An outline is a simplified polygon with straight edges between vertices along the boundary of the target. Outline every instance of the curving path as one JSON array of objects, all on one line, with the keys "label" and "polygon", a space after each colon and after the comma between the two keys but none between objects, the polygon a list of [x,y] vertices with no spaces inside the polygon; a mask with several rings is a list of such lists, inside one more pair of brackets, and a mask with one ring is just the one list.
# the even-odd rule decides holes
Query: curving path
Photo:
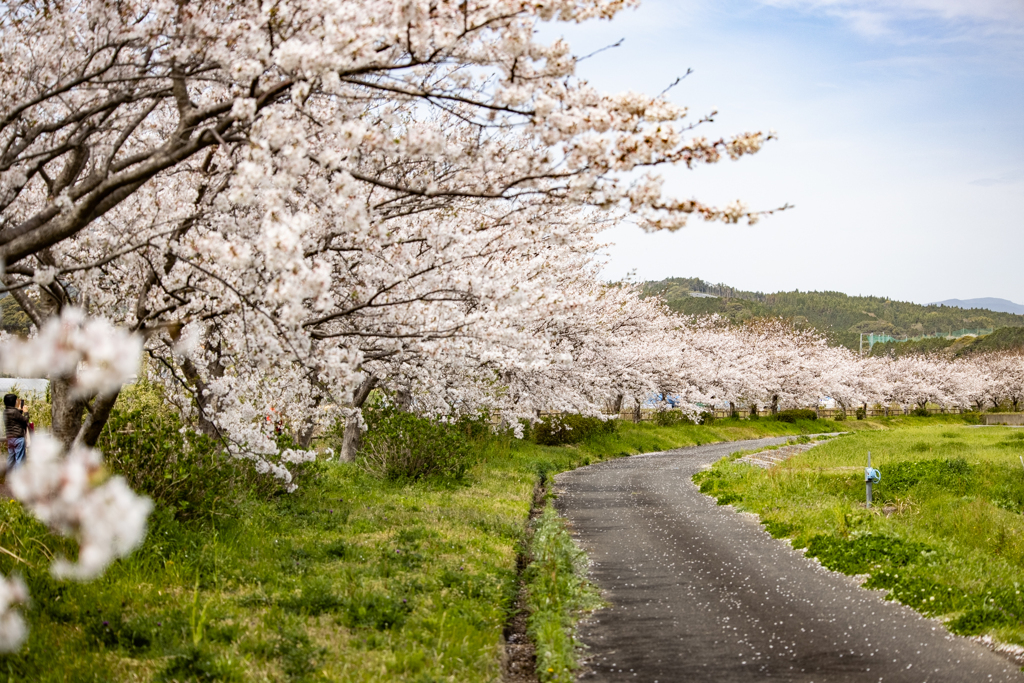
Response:
[{"label": "curving path", "polygon": [[1014,664],[968,639],[952,636],[937,622],[923,618],[909,608],[882,599],[882,593],[861,588],[855,579],[828,571],[763,530],[754,515],[742,514],[701,494],[689,479],[704,466],[735,451],[784,442],[776,438],[688,448],[618,459],[556,476],[557,508],[569,519],[571,531],[593,561],[592,575],[610,605],[581,626],[580,636],[590,650],[582,680],[659,682],[818,681],[951,682],[1024,681]]}]

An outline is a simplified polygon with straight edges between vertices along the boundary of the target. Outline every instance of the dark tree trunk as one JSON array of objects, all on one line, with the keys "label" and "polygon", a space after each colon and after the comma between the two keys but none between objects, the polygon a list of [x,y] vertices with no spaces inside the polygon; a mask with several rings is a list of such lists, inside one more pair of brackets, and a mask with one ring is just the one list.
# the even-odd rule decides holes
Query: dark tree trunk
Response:
[{"label": "dark tree trunk", "polygon": [[396,407],[403,412],[410,412],[412,407],[413,399],[412,394],[407,388],[403,388],[396,391],[395,400]]},{"label": "dark tree trunk", "polygon": [[198,370],[190,359],[185,359],[181,364],[182,371],[186,378],[194,387],[193,397],[198,411],[197,429],[201,433],[215,439],[220,438],[220,432],[215,424],[206,416],[212,414],[215,409],[213,405],[213,396],[206,391],[208,386],[201,376]]},{"label": "dark tree trunk", "polygon": [[[295,427],[295,437],[296,443],[300,448],[307,449],[311,447],[314,433],[316,426],[316,421],[314,415],[309,415],[301,420],[300,424]],[[317,409],[321,406],[322,396],[318,395],[314,397],[313,407]]]},{"label": "dark tree trunk", "polygon": [[624,398],[624,395],[620,393],[616,397],[614,401],[613,408],[613,412],[617,418],[621,412]]},{"label": "dark tree trunk", "polygon": [[[72,393],[73,388],[68,377],[55,377],[50,379],[51,398],[52,434],[62,443],[64,450],[69,450],[82,429],[87,402],[86,398],[74,397]],[[103,428],[101,423],[98,428]]]},{"label": "dark tree trunk", "polygon": [[306,420],[297,431],[296,436],[296,443],[300,448],[307,449],[311,446],[315,426],[312,420]]},{"label": "dark tree trunk", "polygon": [[119,395],[119,391],[109,394],[97,396],[92,403],[77,437],[77,443],[91,448],[95,446],[101,433],[108,420]]},{"label": "dark tree trunk", "polygon": [[[344,431],[342,449],[338,459],[342,462],[353,462],[362,444],[362,432],[360,428],[358,413],[347,418]],[[353,408],[360,409],[377,383],[377,378],[369,374],[356,391],[353,397]]]},{"label": "dark tree trunk", "polygon": [[779,399],[778,395],[772,395],[771,412],[772,415],[776,415],[779,411]]},{"label": "dark tree trunk", "polygon": [[638,400],[635,399],[635,406],[633,410],[633,422],[639,424],[642,420],[642,403]]}]

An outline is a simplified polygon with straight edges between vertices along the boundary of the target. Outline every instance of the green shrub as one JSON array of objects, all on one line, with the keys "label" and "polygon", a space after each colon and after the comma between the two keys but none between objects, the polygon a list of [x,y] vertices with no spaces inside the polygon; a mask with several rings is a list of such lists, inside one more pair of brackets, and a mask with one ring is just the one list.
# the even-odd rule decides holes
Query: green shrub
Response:
[{"label": "green shrub", "polygon": [[979,412],[975,411],[970,411],[962,414],[962,416],[964,423],[974,425],[981,424],[981,416]]},{"label": "green shrub", "polygon": [[460,480],[464,478],[470,464],[470,449],[465,433],[458,425],[436,422],[399,409],[383,402],[363,410],[368,429],[360,454],[360,464],[364,470],[379,478],[393,480],[415,480],[429,478]]},{"label": "green shrub", "polygon": [[865,420],[867,416],[867,412],[866,408],[862,406],[857,408],[855,412],[857,420]]},{"label": "green shrub", "polygon": [[615,420],[603,420],[593,417],[586,417],[575,414],[566,414],[546,417],[534,426],[532,433],[535,443],[541,445],[556,446],[579,443],[594,435],[601,434],[614,433],[616,428]]},{"label": "green shrub", "polygon": [[686,418],[684,417],[680,411],[670,410],[659,410],[654,415],[654,422],[659,426],[671,426],[684,421],[691,422]]},{"label": "green shrub", "polygon": [[919,559],[922,553],[930,549],[925,545],[883,535],[867,534],[851,540],[846,540],[827,535],[817,535],[810,539],[806,552],[808,556],[818,558],[822,565],[829,569],[851,575],[865,573],[874,566],[883,562],[894,567],[902,567]]},{"label": "green shrub", "polygon": [[929,417],[931,414],[926,407],[917,406],[912,412],[912,416],[923,417]]},{"label": "green shrub", "polygon": [[241,499],[247,492],[265,498],[281,490],[281,483],[272,476],[260,475],[249,462],[236,459],[222,453],[214,439],[186,430],[176,410],[165,402],[161,388],[144,380],[123,388],[97,443],[97,448],[104,454],[105,462],[112,472],[124,476],[131,488],[154,499],[160,506],[172,511],[178,519],[205,515]]},{"label": "green shrub", "polygon": [[845,410],[841,409],[831,418],[835,421],[847,421],[847,416]]},{"label": "green shrub", "polygon": [[776,419],[781,422],[792,423],[798,420],[817,420],[817,415],[815,411],[810,409],[790,409],[788,410],[783,410],[776,414]]},{"label": "green shrub", "polygon": [[[915,461],[904,461],[881,466],[882,481],[879,485],[879,493],[883,495],[893,495],[902,494],[921,482],[929,482],[958,495],[965,495],[970,488],[972,481],[972,467],[963,457],[953,459],[938,459]],[[912,445],[911,450],[919,450]]]}]

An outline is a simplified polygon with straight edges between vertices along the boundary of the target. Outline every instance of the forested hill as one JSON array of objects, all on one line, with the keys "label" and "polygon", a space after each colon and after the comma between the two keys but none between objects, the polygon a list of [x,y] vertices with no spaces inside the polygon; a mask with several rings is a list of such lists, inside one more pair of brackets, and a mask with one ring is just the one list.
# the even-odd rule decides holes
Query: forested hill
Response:
[{"label": "forested hill", "polygon": [[915,354],[940,354],[950,359],[1006,350],[1024,350],[1024,327],[1002,327],[987,335],[975,337],[967,336],[956,339],[932,338],[915,341],[880,343],[875,343],[869,352],[873,356],[882,356],[886,355],[899,356]]},{"label": "forested hill", "polygon": [[646,295],[661,295],[672,310],[689,314],[718,313],[737,323],[750,318],[769,316],[791,318],[795,323],[811,326],[826,334],[832,342],[853,349],[858,349],[860,333],[887,334],[898,337],[954,331],[959,329],[1015,327],[1024,326],[1024,316],[981,309],[969,309],[895,301],[881,297],[851,296],[838,292],[790,292],[766,293],[738,290],[723,284],[712,284],[696,278],[671,278],[666,280],[646,282],[643,286]]}]

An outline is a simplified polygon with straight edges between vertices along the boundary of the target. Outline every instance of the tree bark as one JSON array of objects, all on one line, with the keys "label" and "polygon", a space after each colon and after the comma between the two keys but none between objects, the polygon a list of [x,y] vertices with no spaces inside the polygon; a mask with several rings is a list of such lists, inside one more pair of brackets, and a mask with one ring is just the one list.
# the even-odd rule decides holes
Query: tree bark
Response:
[{"label": "tree bark", "polygon": [[[353,462],[362,444],[362,431],[360,427],[358,414],[354,414],[346,419],[341,452],[338,457],[340,462]],[[374,375],[368,375],[361,384],[353,396],[353,407],[357,409],[361,408],[378,381]]]},{"label": "tree bark", "polygon": [[110,394],[96,396],[75,440],[77,444],[83,445],[91,448],[95,446],[102,431],[108,420],[119,395],[119,390]]},{"label": "tree bark", "polygon": [[[207,413],[212,413],[215,409],[212,396],[207,394],[208,383],[204,382],[198,370],[193,362],[186,358],[181,362],[181,369],[187,380],[193,384],[194,388],[193,396],[195,400],[198,411],[197,427],[199,432],[212,438],[220,439],[220,431],[214,422],[207,418]],[[223,369],[215,360],[211,375],[218,377],[223,375]]]},{"label": "tree bark", "polygon": [[70,450],[83,427],[83,419],[86,409],[87,399],[72,396],[72,388],[69,377],[53,377],[50,380],[51,398],[52,433],[61,443],[65,451]]},{"label": "tree bark", "polygon": [[412,393],[408,389],[403,387],[395,392],[395,404],[399,411],[406,412],[410,412],[412,407],[413,399]]},{"label": "tree bark", "polygon": [[302,427],[296,432],[296,442],[299,447],[304,449],[308,449],[312,443],[312,439],[315,428],[314,422],[310,419],[304,421]]}]

